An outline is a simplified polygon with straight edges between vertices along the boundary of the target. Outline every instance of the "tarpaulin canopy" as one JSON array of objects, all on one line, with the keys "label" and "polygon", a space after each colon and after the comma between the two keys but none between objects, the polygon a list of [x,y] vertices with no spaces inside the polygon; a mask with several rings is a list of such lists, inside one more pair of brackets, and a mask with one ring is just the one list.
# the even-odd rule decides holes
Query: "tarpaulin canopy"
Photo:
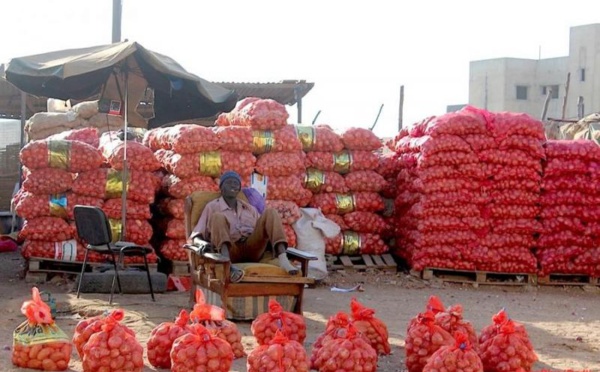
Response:
[{"label": "tarpaulin canopy", "polygon": [[101,98],[118,99],[123,100],[126,86],[128,92],[130,105],[129,110],[130,121],[144,119],[134,112],[135,108],[142,98],[147,87],[154,88],[154,105],[155,117],[149,121],[149,128],[156,127],[170,122],[214,116],[220,112],[230,111],[238,101],[236,93],[219,85],[205,80],[187,71],[172,58],[149,50],[135,42],[123,42],[113,44],[77,49],[62,50],[11,59],[4,74],[7,80],[21,90],[32,95],[62,99],[84,99],[101,94]]}]

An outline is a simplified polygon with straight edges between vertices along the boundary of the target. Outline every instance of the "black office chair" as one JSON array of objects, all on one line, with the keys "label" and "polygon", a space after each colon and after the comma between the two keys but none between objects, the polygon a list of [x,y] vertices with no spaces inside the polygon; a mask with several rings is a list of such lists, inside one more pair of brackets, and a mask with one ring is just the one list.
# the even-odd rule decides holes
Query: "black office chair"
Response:
[{"label": "black office chair", "polygon": [[[114,274],[112,283],[109,303],[112,304],[113,294],[114,294],[115,280],[118,284],[120,294],[122,292],[117,262],[123,263],[124,256],[134,256],[143,257],[151,296],[153,301],[155,301],[150,273],[146,256],[154,251],[150,248],[141,246],[128,242],[120,242],[112,243],[112,237],[111,228],[107,217],[103,210],[97,207],[92,206],[76,205],[74,208],[74,214],[78,237],[83,240],[85,244],[85,254],[80,277],[77,288],[77,298],[79,298],[81,285],[86,268],[88,255],[89,250],[102,254],[110,256],[114,267]],[[118,253],[119,260],[115,259]]]}]

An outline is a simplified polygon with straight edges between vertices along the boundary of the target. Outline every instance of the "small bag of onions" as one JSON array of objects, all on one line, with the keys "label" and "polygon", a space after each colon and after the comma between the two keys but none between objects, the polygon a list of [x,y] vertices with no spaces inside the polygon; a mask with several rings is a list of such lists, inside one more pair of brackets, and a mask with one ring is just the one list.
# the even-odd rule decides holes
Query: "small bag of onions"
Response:
[{"label": "small bag of onions", "polygon": [[443,346],[436,351],[429,359],[427,363],[423,368],[423,372],[437,372],[443,369],[448,372],[461,371],[484,372],[483,364],[476,351],[472,349],[469,340],[469,336],[459,331],[455,333],[455,341],[454,345]]},{"label": "small bag of onions", "polygon": [[472,324],[469,322],[463,319],[463,309],[461,304],[457,304],[449,307],[444,311],[440,312],[435,315],[435,323],[452,335],[453,335],[457,332],[465,333],[468,337],[470,347],[477,351],[479,348],[479,342],[477,334]]},{"label": "small bag of onions", "polygon": [[449,333],[434,323],[435,317],[431,310],[424,313],[419,314],[417,322],[408,330],[405,342],[406,356],[406,364],[409,372],[421,372],[429,359],[440,347],[454,344],[454,339]]},{"label": "small bag of onions", "polygon": [[390,354],[391,350],[388,338],[388,333],[387,326],[378,318],[374,316],[375,310],[367,307],[358,302],[356,298],[352,298],[350,304],[352,321],[357,330],[367,337],[372,347],[377,351],[378,355],[385,355]]},{"label": "small bag of onions", "polygon": [[[493,316],[492,319],[493,323],[483,328],[480,333],[479,340],[479,344],[481,345],[485,343],[490,339],[496,336],[499,332],[501,325],[505,323],[509,319],[505,309],[501,309],[498,313]],[[523,337],[528,338],[527,332],[522,324],[513,321],[515,332],[523,335]]]},{"label": "small bag of onions", "polygon": [[266,345],[261,345],[254,349],[249,355],[247,359],[247,372],[308,372],[310,368],[306,351],[300,343],[294,340],[290,340],[278,330],[272,340]]},{"label": "small bag of onions", "polygon": [[100,371],[113,372],[122,371],[141,372],[144,366],[143,353],[143,348],[136,338],[132,331],[128,329],[125,325],[119,324],[120,316],[109,316],[105,318],[100,331],[91,335],[89,339],[83,347],[83,371]]},{"label": "small bag of onions", "polygon": [[[80,357],[83,358],[83,348],[92,335],[101,331],[101,327],[105,322],[108,317],[113,318],[117,321],[120,321],[124,319],[124,311],[121,309],[116,309],[109,313],[105,313],[101,315],[79,321],[75,328],[74,334],[72,340]],[[125,326],[125,330],[132,335],[135,336],[134,332],[129,328]]]},{"label": "small bag of onions", "polygon": [[335,371],[339,372],[344,371],[358,371],[367,372],[376,371],[378,358],[377,352],[372,348],[370,344],[350,322],[348,329],[339,329],[334,339],[324,344],[317,354],[314,368],[321,372],[328,371]]},{"label": "small bag of onions", "polygon": [[226,372],[230,370],[234,356],[232,349],[229,343],[220,338],[215,336],[201,324],[192,324],[190,327],[190,333],[186,333],[175,340],[170,352],[171,360],[171,371],[175,372],[204,371],[219,371]]},{"label": "small bag of onions", "polygon": [[302,345],[306,337],[306,324],[304,318],[300,315],[288,311],[284,311],[282,306],[274,299],[270,299],[268,304],[269,312],[261,314],[251,323],[251,332],[255,337],[259,345],[267,345],[273,338],[278,330],[290,340],[297,341]]},{"label": "small bag of onions", "polygon": [[519,331],[513,321],[509,319],[500,325],[497,334],[483,342],[480,346],[480,356],[486,372],[517,371],[530,371],[537,358],[532,345],[527,335],[523,333],[524,328]]},{"label": "small bag of onions", "polygon": [[167,369],[171,368],[171,361],[170,354],[171,348],[175,340],[184,334],[191,332],[188,325],[189,315],[186,310],[181,310],[174,322],[164,322],[155,327],[152,331],[147,343],[147,353],[148,359],[151,365],[157,368],[162,368]]},{"label": "small bag of onions", "polygon": [[[318,353],[323,346],[329,342],[337,338],[337,337],[341,332],[337,331],[341,329],[347,330],[351,322],[348,314],[340,311],[336,314],[330,317],[327,322],[325,331],[318,336],[313,346],[311,354],[311,369],[317,369],[315,362],[317,358]],[[367,338],[363,336],[368,343],[369,341]]]},{"label": "small bag of onions", "polygon": [[225,319],[225,313],[223,309],[213,305],[207,304],[203,292],[197,289],[195,295],[196,302],[190,315],[190,320],[194,323],[199,323],[207,329],[213,334],[219,338],[225,341],[230,345],[235,358],[240,358],[246,356],[243,346],[241,342],[242,336],[236,324],[230,321]]},{"label": "small bag of onions", "polygon": [[[428,300],[425,311],[430,311],[435,315],[441,312],[445,311],[445,307],[443,303],[439,297],[431,295]],[[417,324],[420,314],[411,319],[407,328],[407,333],[411,329],[413,325]]]}]

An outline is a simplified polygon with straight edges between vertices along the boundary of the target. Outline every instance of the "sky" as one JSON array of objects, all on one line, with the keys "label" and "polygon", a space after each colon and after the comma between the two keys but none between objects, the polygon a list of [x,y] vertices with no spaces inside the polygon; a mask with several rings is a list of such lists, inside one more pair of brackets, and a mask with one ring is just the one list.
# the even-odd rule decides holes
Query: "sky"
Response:
[{"label": "sky", "polygon": [[[600,0],[572,0],[567,2],[528,0],[427,0],[415,1],[371,0],[366,1],[316,0],[291,1],[287,0],[203,0],[122,0],[122,38],[137,42],[149,49],[170,56],[192,73],[213,82],[277,82],[283,80],[305,80],[316,85],[303,99],[303,124],[310,124],[320,110],[316,123],[328,124],[339,130],[350,127],[371,128],[382,104],[383,108],[374,130],[379,137],[393,137],[398,131],[400,86],[404,86],[404,126],[429,116],[444,114],[447,105],[468,103],[469,61],[506,57],[535,59],[568,56],[569,27],[600,22]],[[112,39],[112,0],[0,0],[0,63],[6,63],[12,58],[64,49],[109,44]],[[297,106],[288,107],[290,123],[297,123]]]}]

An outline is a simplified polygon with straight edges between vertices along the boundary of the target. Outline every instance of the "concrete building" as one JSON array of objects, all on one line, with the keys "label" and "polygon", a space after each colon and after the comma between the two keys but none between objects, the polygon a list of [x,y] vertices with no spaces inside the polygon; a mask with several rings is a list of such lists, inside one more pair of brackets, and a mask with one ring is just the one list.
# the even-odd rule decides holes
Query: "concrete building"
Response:
[{"label": "concrete building", "polygon": [[570,27],[569,55],[565,57],[537,59],[500,58],[470,62],[469,104],[493,111],[502,111],[525,112],[539,119],[541,115],[547,94],[551,90],[551,98],[546,116],[552,118],[561,118],[563,102],[566,92],[567,77],[570,72],[570,77],[565,118],[576,118],[600,111],[600,24]]}]

